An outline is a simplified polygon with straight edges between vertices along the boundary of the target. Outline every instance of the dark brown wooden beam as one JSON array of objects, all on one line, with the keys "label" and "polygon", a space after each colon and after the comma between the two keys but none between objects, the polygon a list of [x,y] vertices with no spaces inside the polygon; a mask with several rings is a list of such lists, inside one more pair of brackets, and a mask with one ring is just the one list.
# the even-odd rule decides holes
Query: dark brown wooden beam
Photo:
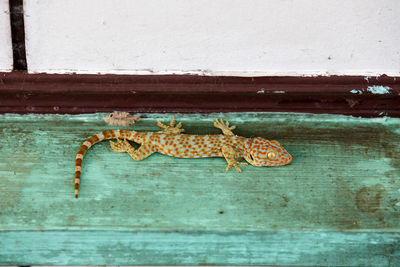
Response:
[{"label": "dark brown wooden beam", "polygon": [[27,70],[26,52],[25,45],[25,38],[24,21],[23,0],[9,0],[10,20],[11,32],[13,52],[13,70]]},{"label": "dark brown wooden beam", "polygon": [[79,113],[108,112],[116,110],[135,112],[183,112],[188,113],[264,111],[273,112],[299,112],[345,114],[370,117],[375,116],[387,116],[400,117],[400,77],[381,76],[377,77],[350,76],[288,77],[216,77],[189,75],[89,75],[67,74],[28,74],[24,72],[14,72],[10,73],[0,73],[0,113]]}]

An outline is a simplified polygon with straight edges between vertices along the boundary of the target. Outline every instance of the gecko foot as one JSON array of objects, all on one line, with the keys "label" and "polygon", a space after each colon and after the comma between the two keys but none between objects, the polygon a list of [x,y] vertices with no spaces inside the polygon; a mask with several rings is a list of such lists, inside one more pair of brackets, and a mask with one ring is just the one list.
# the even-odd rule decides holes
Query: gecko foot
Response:
[{"label": "gecko foot", "polygon": [[238,166],[238,164],[244,166],[249,165],[246,163],[244,163],[236,161],[234,162],[229,163],[227,167],[226,166],[226,171],[229,171],[233,165],[234,167],[235,168],[237,172],[242,172],[242,171]]},{"label": "gecko foot", "polygon": [[117,144],[116,142],[110,141],[110,145],[114,152],[118,153],[123,152],[128,152],[132,147],[128,141],[126,139],[123,141],[119,139],[117,139]]},{"label": "gecko foot", "polygon": [[214,122],[214,127],[218,128],[222,130],[223,134],[228,135],[234,135],[231,130],[233,130],[237,127],[235,126],[230,126],[229,128],[229,123],[227,120],[224,124],[224,122],[221,118],[220,120],[216,119]]},{"label": "gecko foot", "polygon": [[173,117],[170,122],[170,124],[169,126],[164,124],[159,121],[157,121],[157,124],[159,127],[165,129],[161,132],[176,134],[180,134],[182,132],[184,132],[184,130],[182,127],[182,123],[180,122],[175,126],[176,121],[175,121],[174,117]]}]

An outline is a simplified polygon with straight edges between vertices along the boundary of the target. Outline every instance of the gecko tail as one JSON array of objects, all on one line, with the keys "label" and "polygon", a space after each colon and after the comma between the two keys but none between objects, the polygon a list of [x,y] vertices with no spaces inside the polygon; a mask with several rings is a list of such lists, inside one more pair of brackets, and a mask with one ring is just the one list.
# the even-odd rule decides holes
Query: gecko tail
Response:
[{"label": "gecko tail", "polygon": [[85,140],[79,149],[76,156],[75,165],[75,198],[78,198],[80,181],[82,165],[83,158],[86,153],[90,148],[92,146],[102,141],[110,139],[122,138],[131,139],[135,132],[128,130],[108,130],[94,135]]}]

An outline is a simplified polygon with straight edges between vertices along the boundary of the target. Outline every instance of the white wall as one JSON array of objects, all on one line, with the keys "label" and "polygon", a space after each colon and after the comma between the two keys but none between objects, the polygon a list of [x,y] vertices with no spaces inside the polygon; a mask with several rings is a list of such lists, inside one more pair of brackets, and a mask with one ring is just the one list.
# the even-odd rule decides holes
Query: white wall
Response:
[{"label": "white wall", "polygon": [[11,71],[13,67],[12,45],[11,42],[11,31],[10,26],[9,9],[8,0],[0,0],[0,72]]},{"label": "white wall", "polygon": [[308,75],[319,74],[374,75],[383,74],[400,76],[400,0],[189,0],[25,0],[25,19],[28,68],[30,72],[69,73],[131,73],[135,74],[184,73],[198,73],[212,75]]}]

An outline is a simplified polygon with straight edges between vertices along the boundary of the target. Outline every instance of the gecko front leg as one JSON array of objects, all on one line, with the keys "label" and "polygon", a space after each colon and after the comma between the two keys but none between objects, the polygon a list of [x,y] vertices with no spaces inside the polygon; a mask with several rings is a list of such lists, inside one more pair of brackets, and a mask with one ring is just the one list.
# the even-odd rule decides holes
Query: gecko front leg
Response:
[{"label": "gecko front leg", "polygon": [[119,139],[117,139],[118,143],[111,141],[110,140],[110,145],[114,152],[118,153],[123,152],[127,152],[133,159],[138,161],[146,158],[158,150],[152,145],[148,143],[143,143],[138,149],[134,149],[134,147],[126,140],[123,141]]},{"label": "gecko front leg", "polygon": [[229,171],[232,166],[236,169],[237,172],[241,172],[242,171],[238,166],[238,164],[244,166],[249,164],[245,163],[242,163],[237,160],[241,158],[241,154],[231,146],[227,145],[226,145],[222,147],[221,151],[228,164],[227,168],[226,166],[226,171]]},{"label": "gecko front leg", "polygon": [[221,129],[224,135],[232,136],[234,135],[232,131],[230,130],[233,130],[237,127],[235,126],[230,126],[229,128],[229,123],[227,120],[224,124],[224,122],[221,118],[220,121],[217,118],[214,122],[214,127]]},{"label": "gecko front leg", "polygon": [[157,124],[159,127],[165,129],[161,131],[164,133],[173,134],[179,134],[185,131],[184,130],[182,127],[182,123],[180,122],[175,126],[176,121],[175,121],[174,117],[173,117],[170,122],[170,124],[169,126],[164,124],[158,120],[157,123]]}]

